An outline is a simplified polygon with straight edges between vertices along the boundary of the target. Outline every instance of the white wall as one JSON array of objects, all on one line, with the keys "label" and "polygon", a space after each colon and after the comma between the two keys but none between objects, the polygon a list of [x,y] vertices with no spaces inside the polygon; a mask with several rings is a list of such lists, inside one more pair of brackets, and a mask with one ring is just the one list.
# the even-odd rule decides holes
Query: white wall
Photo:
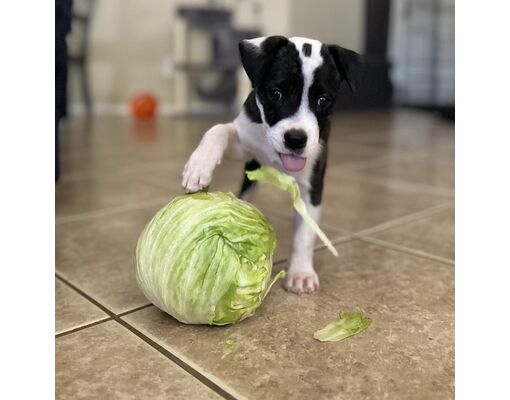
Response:
[{"label": "white wall", "polygon": [[291,10],[291,23],[290,34],[293,36],[301,36],[313,38],[329,44],[338,44],[344,47],[360,52],[363,50],[364,40],[364,24],[365,2],[361,0],[323,0],[319,1],[315,0],[292,0],[293,6]]}]

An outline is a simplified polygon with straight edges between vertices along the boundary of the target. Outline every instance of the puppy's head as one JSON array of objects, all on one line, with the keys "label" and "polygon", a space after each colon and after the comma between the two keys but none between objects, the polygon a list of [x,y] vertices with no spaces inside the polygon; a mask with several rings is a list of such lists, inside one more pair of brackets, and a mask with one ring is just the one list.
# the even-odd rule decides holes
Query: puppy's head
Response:
[{"label": "puppy's head", "polygon": [[239,46],[243,66],[252,83],[260,116],[269,138],[285,169],[294,172],[302,170],[306,163],[306,158],[312,156],[319,148],[321,128],[332,110],[341,81],[346,80],[352,91],[356,89],[362,70],[361,57],[356,53],[336,45],[326,45],[315,40],[297,37],[288,39],[281,36],[272,36],[242,41]]}]

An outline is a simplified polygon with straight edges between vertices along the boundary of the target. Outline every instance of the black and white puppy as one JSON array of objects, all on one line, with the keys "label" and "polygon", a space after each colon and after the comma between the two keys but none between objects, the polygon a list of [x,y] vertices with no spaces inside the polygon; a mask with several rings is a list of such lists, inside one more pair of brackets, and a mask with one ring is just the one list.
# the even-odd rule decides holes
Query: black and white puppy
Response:
[{"label": "black and white puppy", "polygon": [[[253,89],[246,100],[240,113],[233,122],[214,126],[204,135],[199,145],[190,157],[184,169],[182,184],[187,192],[199,191],[210,184],[214,170],[224,156],[245,161],[247,170],[255,169],[262,165],[273,166],[295,177],[300,187],[302,197],[311,216],[318,222],[327,158],[327,143],[329,132],[328,118],[342,81],[346,81],[352,90],[356,89],[362,69],[362,61],[357,53],[336,45],[327,45],[315,40],[297,37],[288,39],[281,36],[271,36],[242,41],[239,46],[243,66],[252,83]],[[290,262],[284,287],[295,293],[314,292],[319,288],[319,279],[313,267],[313,253],[315,233],[298,217]],[[245,178],[242,185],[240,197],[248,200],[255,184]]]}]

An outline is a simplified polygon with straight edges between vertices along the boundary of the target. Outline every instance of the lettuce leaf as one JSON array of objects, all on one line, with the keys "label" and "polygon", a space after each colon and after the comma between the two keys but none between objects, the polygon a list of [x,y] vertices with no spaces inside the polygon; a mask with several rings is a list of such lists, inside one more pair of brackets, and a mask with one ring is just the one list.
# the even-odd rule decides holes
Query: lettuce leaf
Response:
[{"label": "lettuce leaf", "polygon": [[283,173],[274,168],[266,166],[262,166],[262,167],[252,171],[246,171],[247,178],[254,181],[266,182],[286,191],[290,194],[293,205],[296,211],[300,214],[303,219],[316,233],[333,255],[337,256],[339,254],[325,234],[307,212],[305,204],[300,195],[300,191],[297,183],[294,177]]},{"label": "lettuce leaf", "polygon": [[324,342],[327,341],[334,342],[339,341],[359,333],[367,329],[370,325],[372,321],[358,312],[340,312],[339,319],[330,323],[322,329],[314,332],[313,337],[317,340]]}]

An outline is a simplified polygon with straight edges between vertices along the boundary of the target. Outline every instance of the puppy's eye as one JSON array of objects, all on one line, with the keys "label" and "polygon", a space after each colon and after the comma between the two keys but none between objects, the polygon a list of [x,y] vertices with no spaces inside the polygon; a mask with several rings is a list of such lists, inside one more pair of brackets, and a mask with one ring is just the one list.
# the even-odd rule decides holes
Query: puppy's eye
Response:
[{"label": "puppy's eye", "polygon": [[269,95],[272,101],[273,100],[274,102],[278,102],[282,100],[283,96],[283,94],[281,90],[279,89],[273,89],[269,91]]},{"label": "puppy's eye", "polygon": [[317,105],[322,108],[324,108],[328,106],[330,102],[330,100],[325,96],[320,96],[317,101]]}]

